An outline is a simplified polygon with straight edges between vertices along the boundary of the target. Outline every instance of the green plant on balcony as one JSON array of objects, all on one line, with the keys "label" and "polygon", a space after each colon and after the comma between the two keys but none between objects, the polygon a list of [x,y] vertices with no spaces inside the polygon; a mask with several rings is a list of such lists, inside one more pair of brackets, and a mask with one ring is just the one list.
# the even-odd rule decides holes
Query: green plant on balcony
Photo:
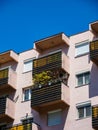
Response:
[{"label": "green plant on balcony", "polygon": [[33,82],[35,87],[38,86],[40,87],[43,86],[47,85],[49,82],[49,80],[50,82],[52,78],[50,74],[52,72],[50,71],[44,71],[38,74],[35,74],[33,78]]}]

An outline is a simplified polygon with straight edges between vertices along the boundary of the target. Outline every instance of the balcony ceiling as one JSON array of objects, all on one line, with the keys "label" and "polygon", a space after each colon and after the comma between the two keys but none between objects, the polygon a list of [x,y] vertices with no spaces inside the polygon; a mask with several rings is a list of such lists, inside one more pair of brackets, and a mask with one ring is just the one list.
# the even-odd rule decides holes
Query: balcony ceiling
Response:
[{"label": "balcony ceiling", "polygon": [[64,44],[68,46],[69,46],[69,40],[67,36],[62,33],[60,34],[49,37],[45,39],[43,39],[39,41],[35,42],[35,44],[36,48],[40,51],[43,51],[48,49],[53,48],[60,45],[64,45]]},{"label": "balcony ceiling", "polygon": [[92,31],[93,29],[97,34],[98,32],[98,21],[91,24]]},{"label": "balcony ceiling", "polygon": [[[3,64],[10,61],[15,60],[17,62],[18,61],[16,57],[16,54],[14,52],[10,51],[2,53],[0,55],[0,64]],[[14,56],[15,54],[15,58]],[[14,55],[13,56],[13,54],[14,54]]]},{"label": "balcony ceiling", "polygon": [[0,117],[0,123],[5,123],[3,122],[9,123],[14,121],[15,120],[10,117],[6,115],[2,116],[4,117]]}]

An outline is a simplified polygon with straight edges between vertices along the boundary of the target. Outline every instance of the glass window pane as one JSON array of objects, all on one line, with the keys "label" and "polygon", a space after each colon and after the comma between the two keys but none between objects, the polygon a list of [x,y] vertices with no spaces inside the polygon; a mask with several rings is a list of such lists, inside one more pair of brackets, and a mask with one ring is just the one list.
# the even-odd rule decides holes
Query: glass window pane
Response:
[{"label": "glass window pane", "polygon": [[85,76],[85,84],[88,84],[90,81],[90,73],[88,72],[89,73],[85,73],[84,78]]},{"label": "glass window pane", "polygon": [[29,89],[25,90],[25,100],[28,100],[29,98]]},{"label": "glass window pane", "polygon": [[81,74],[79,75],[77,75],[77,85],[79,86],[83,85],[83,75]]},{"label": "glass window pane", "polygon": [[84,116],[84,107],[80,108],[78,108],[78,112],[79,118],[83,118]]},{"label": "glass window pane", "polygon": [[86,106],[85,110],[86,108],[86,117],[91,115],[91,106]]},{"label": "glass window pane", "polygon": [[32,70],[33,66],[32,63],[33,65],[33,61],[31,60],[32,61],[28,61],[24,63],[24,68],[23,72],[27,72]]},{"label": "glass window pane", "polygon": [[88,51],[89,53],[89,43],[87,42],[76,46],[76,50],[75,53],[76,51],[76,56],[87,53]]},{"label": "glass window pane", "polygon": [[61,111],[62,110],[51,113],[48,113],[48,126],[56,125],[61,123]]},{"label": "glass window pane", "polygon": [[31,98],[31,89],[29,88],[30,89],[25,89],[24,92],[24,101],[32,99]]}]

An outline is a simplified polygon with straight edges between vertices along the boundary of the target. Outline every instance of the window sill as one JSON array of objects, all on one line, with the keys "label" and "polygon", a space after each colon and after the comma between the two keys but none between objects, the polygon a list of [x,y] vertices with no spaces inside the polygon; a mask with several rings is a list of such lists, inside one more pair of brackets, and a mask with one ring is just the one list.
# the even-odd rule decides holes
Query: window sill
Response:
[{"label": "window sill", "polygon": [[32,100],[30,99],[26,100],[20,102],[22,103],[27,102]]},{"label": "window sill", "polygon": [[28,71],[21,73],[23,74],[28,73],[33,71],[34,70],[30,70]]},{"label": "window sill", "polygon": [[89,54],[89,52],[75,56],[75,58],[78,58]]},{"label": "window sill", "polygon": [[48,125],[48,127],[60,125],[62,123],[56,123],[58,124],[54,124]]},{"label": "window sill", "polygon": [[84,84],[79,86],[75,86],[75,88],[77,88],[89,85],[90,83],[86,84]]},{"label": "window sill", "polygon": [[90,116],[79,118],[76,119],[76,121],[83,120],[84,119],[91,118],[91,114]]}]

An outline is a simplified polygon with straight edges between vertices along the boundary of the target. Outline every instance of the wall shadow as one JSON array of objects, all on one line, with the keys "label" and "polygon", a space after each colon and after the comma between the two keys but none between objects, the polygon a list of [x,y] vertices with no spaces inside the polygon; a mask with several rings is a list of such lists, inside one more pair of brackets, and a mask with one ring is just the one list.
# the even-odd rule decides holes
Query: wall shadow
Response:
[{"label": "wall shadow", "polygon": [[91,70],[90,84],[89,87],[89,98],[91,98],[97,96],[98,96],[98,66],[97,66],[93,63]]}]

